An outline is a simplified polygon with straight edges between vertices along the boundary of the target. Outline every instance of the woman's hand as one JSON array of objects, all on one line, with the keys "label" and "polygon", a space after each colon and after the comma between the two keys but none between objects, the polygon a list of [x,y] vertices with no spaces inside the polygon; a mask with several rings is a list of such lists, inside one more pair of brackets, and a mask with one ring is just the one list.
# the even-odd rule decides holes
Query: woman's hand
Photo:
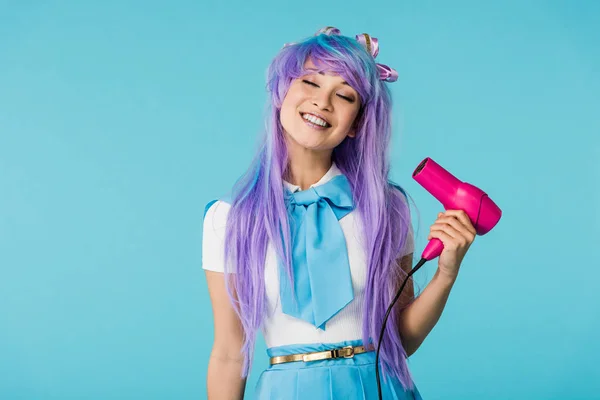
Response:
[{"label": "woman's hand", "polygon": [[428,239],[437,238],[444,244],[444,249],[439,257],[438,266],[439,272],[451,279],[456,279],[460,265],[467,251],[474,240],[476,235],[476,231],[469,218],[465,212],[461,210],[448,210],[438,214],[438,218],[431,227]]}]

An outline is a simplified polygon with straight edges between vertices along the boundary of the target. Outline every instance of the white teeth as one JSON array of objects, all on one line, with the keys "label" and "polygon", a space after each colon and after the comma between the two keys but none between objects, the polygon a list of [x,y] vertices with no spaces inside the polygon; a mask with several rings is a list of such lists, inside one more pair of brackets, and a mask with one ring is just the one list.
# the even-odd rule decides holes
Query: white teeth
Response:
[{"label": "white teeth", "polygon": [[305,119],[315,124],[325,127],[327,126],[327,123],[323,120],[322,119],[308,114],[304,114],[303,117]]}]

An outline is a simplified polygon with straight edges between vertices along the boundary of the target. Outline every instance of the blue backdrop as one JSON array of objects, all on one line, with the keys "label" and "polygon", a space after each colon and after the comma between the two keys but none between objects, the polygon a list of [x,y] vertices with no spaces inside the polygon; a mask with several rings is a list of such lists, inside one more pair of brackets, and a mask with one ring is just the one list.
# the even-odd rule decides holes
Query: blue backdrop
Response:
[{"label": "blue backdrop", "polygon": [[[350,0],[315,3],[184,1],[45,2],[0,0],[0,399],[197,399],[206,397],[206,370],[212,339],[212,314],[201,261],[202,212],[208,201],[223,194],[249,164],[262,128],[267,64],[285,42],[296,41],[329,24],[348,36],[366,32],[380,39],[379,61],[398,69],[400,80],[390,85],[394,98],[393,176],[416,201],[417,252],[424,247],[429,227],[442,207],[410,177],[411,171],[428,155],[462,179],[482,187],[503,208],[504,216],[493,232],[475,239],[441,320],[409,363],[424,399],[600,399],[600,313],[598,245],[600,241],[600,47],[600,3],[592,1],[416,2],[383,0],[369,6],[363,1]],[[247,388],[251,391],[267,359],[261,340]],[[422,289],[436,270],[432,262],[416,275]]]}]

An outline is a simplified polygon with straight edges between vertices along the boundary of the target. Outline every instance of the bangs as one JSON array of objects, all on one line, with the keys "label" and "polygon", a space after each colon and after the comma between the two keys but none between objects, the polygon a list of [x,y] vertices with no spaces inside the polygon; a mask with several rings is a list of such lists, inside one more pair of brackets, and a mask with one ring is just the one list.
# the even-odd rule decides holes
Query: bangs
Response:
[{"label": "bangs", "polygon": [[[317,72],[329,73],[341,76],[360,96],[362,106],[369,102],[373,96],[374,86],[378,80],[375,61],[357,41],[351,38],[339,35],[322,35],[314,36],[302,42],[290,45],[281,51],[281,69],[279,69],[280,77],[289,82],[302,76]],[[317,68],[308,70],[304,65],[309,58]]]}]

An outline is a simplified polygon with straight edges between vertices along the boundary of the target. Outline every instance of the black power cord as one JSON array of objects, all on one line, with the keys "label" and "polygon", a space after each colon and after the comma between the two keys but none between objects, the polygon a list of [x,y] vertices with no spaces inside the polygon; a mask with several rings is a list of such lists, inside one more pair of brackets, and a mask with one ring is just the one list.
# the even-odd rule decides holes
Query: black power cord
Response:
[{"label": "black power cord", "polygon": [[393,300],[388,308],[384,318],[378,342],[376,353],[376,362],[375,360],[378,394],[378,398],[382,400],[382,395],[380,379],[379,368],[379,353],[388,317],[393,307],[399,298],[403,289],[407,282],[410,277],[423,265],[428,261],[423,257],[416,265],[408,274],[397,293]]}]

